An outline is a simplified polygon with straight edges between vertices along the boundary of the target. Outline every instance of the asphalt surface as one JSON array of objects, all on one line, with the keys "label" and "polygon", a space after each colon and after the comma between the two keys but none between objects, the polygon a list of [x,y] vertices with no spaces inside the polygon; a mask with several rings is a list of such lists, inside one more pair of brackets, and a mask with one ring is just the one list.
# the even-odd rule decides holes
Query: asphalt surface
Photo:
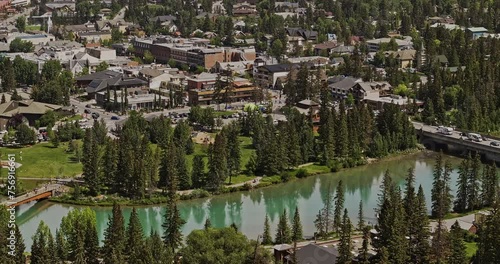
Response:
[{"label": "asphalt surface", "polygon": [[[113,113],[107,112],[103,109],[96,106],[95,104],[95,100],[84,101],[80,101],[74,98],[70,98],[70,103],[75,109],[76,112],[88,120],[85,124],[90,127],[93,123],[92,114],[85,114],[85,109],[91,110],[91,113],[97,112],[100,115],[98,120],[104,120],[104,121],[109,132],[110,131],[115,128],[117,123],[128,118],[128,115],[120,115]],[[191,107],[185,105],[185,107],[170,109],[165,109],[162,111],[157,111],[145,114],[144,117],[158,116],[162,115],[168,116],[173,112],[180,114],[189,113]],[[277,99],[273,99],[273,112],[277,110],[285,105],[285,98],[283,95],[280,101],[278,91],[268,91]],[[230,103],[231,109],[226,109],[232,111],[242,109],[245,105],[252,102],[235,102],[231,104]],[[275,120],[282,120],[285,116],[278,114],[272,114]],[[222,120],[225,125],[229,123],[235,118],[230,118]],[[217,105],[209,105],[201,107],[210,107],[216,110],[218,109]],[[220,104],[220,110],[223,111],[225,107],[225,104]],[[117,116],[119,120],[113,120],[112,116]],[[87,104],[91,106],[91,108],[87,108]],[[108,135],[113,136],[110,132]]]},{"label": "asphalt surface", "polygon": [[[489,146],[490,146],[491,142],[496,141],[496,140],[485,137],[486,140],[484,140],[480,142],[473,141],[464,136],[460,136],[461,131],[453,131],[451,135],[446,135],[438,132],[438,126],[424,125],[423,123],[413,122],[414,125],[416,129],[421,129],[426,132],[434,133],[447,136],[455,139],[460,140],[461,138],[465,141],[468,141],[478,145]],[[499,148],[500,148],[500,147],[496,147]]]}]

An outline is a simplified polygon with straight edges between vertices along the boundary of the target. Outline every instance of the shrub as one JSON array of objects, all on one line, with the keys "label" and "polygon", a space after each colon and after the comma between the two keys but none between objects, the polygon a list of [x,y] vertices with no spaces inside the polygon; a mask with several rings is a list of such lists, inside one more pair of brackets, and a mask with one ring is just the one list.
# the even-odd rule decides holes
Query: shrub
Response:
[{"label": "shrub", "polygon": [[301,168],[296,172],[296,177],[299,178],[304,178],[310,176],[310,173],[306,170],[307,169]]},{"label": "shrub", "polygon": [[274,183],[270,182],[259,182],[258,184],[253,187],[256,188],[260,188],[270,186]]},{"label": "shrub", "polygon": [[284,182],[288,182],[291,178],[292,176],[290,172],[282,172],[280,175],[281,181]]},{"label": "shrub", "polygon": [[337,160],[331,160],[327,162],[327,167],[331,169],[329,170],[332,172],[336,172],[340,171],[343,167],[341,162]]}]

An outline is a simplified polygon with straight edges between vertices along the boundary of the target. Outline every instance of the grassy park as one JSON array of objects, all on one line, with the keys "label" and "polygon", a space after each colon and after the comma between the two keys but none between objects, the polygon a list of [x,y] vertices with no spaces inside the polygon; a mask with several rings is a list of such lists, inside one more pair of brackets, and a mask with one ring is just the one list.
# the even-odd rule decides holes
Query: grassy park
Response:
[{"label": "grassy park", "polygon": [[[2,160],[6,160],[8,154],[16,154],[16,161],[22,165],[16,170],[17,177],[44,178],[69,177],[73,177],[82,173],[82,164],[73,160],[73,154],[65,152],[69,143],[61,143],[59,147],[55,148],[49,143],[41,143],[33,146],[18,148],[3,148],[1,151]],[[7,169],[3,167],[2,172],[3,176],[7,175]]]}]

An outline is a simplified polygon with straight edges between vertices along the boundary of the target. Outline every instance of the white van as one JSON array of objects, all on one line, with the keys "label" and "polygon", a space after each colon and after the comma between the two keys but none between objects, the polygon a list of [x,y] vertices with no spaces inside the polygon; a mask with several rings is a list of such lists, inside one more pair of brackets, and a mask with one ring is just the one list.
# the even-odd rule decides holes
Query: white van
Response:
[{"label": "white van", "polygon": [[482,136],[476,133],[468,133],[467,135],[468,139],[473,140],[471,141],[479,142],[483,141]]},{"label": "white van", "polygon": [[453,133],[453,128],[449,127],[440,126],[439,128],[438,126],[438,133],[440,133],[446,135],[452,135]]}]

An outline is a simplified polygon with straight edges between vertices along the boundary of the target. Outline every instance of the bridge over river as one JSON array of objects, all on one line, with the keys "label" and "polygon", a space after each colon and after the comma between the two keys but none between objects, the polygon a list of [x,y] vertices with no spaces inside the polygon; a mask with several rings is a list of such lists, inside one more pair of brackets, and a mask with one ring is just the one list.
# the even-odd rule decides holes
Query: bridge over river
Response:
[{"label": "bridge over river", "polygon": [[439,133],[436,126],[425,125],[421,123],[413,122],[415,128],[417,132],[417,136],[420,142],[427,148],[435,150],[440,149],[459,151],[464,153],[471,152],[478,152],[485,160],[493,160],[500,163],[500,147],[490,145],[492,141],[500,141],[500,140],[483,134],[483,141],[478,142],[470,140],[467,137],[461,136],[461,131],[453,131],[451,135],[447,135]]},{"label": "bridge over river", "polygon": [[63,185],[58,183],[53,184],[49,184],[43,187],[37,188],[22,195],[15,197],[12,199],[8,199],[2,202],[2,204],[8,207],[16,207],[23,204],[48,198],[49,197],[54,196],[61,192]]}]

